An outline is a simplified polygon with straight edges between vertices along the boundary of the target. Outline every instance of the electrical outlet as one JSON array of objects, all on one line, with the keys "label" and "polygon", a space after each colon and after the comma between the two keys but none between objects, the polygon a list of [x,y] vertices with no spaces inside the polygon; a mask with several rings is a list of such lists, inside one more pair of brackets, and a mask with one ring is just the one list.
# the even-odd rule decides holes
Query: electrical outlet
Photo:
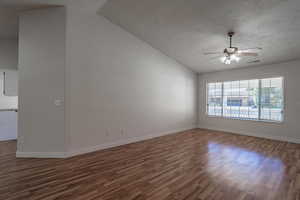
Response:
[{"label": "electrical outlet", "polygon": [[119,130],[121,131],[121,135],[124,136],[125,132],[124,134],[124,129]]},{"label": "electrical outlet", "polygon": [[109,135],[109,130],[107,128],[105,132],[106,137],[110,136]]}]

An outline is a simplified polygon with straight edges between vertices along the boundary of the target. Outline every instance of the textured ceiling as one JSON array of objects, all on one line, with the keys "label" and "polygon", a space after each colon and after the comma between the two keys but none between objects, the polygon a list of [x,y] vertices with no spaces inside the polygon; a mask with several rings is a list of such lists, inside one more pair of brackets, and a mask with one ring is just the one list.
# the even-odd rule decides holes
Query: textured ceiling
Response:
[{"label": "textured ceiling", "polygon": [[0,7],[0,39],[13,39],[17,38],[18,32],[18,19],[17,12],[15,9],[11,8],[6,8]]},{"label": "textured ceiling", "polygon": [[18,35],[18,13],[23,10],[31,9],[35,8],[46,7],[54,5],[61,5],[66,2],[64,1],[66,0],[0,0],[0,39],[17,39]]},{"label": "textured ceiling", "polygon": [[[275,63],[298,59],[300,58],[300,0],[197,0],[109,0],[99,12],[114,23],[119,25],[128,31],[150,44],[150,45],[183,64],[198,72],[206,72],[241,67]],[[55,5],[63,5],[70,0],[0,0],[0,39],[17,38],[18,26],[18,20],[17,13],[21,10],[44,6]],[[234,30],[236,34],[234,38],[234,45],[240,48],[255,47],[264,47],[258,58],[262,62],[252,64],[246,63],[257,58],[243,58],[239,64],[227,65],[222,64],[215,56],[204,56],[202,52],[213,51],[222,51],[228,44],[228,39],[225,34],[230,30]],[[98,1],[96,0],[80,0],[88,3]]]},{"label": "textured ceiling", "polygon": [[[109,0],[99,12],[114,23],[119,25],[131,33],[150,44],[150,45],[194,70],[200,72],[216,71],[225,69],[283,62],[300,58],[300,0],[187,0]],[[213,58],[216,56],[204,56],[202,52],[211,51],[222,51],[228,44],[228,39],[225,34],[230,30],[234,30],[237,34],[234,38],[234,45],[240,48],[255,47],[262,47],[263,49],[258,58],[261,62],[260,63],[250,64],[246,62],[257,59],[244,58],[239,64],[229,65],[222,64],[219,59]]]}]

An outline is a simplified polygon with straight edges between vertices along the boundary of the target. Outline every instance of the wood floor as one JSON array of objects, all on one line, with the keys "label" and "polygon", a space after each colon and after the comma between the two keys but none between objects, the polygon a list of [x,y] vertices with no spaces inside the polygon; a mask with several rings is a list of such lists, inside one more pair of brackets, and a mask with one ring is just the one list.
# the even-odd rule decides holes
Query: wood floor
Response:
[{"label": "wood floor", "polygon": [[89,200],[93,199],[104,200],[204,200],[300,200],[300,145],[257,138],[199,129],[188,131],[141,142],[92,153],[67,159],[15,159],[15,142],[0,142],[0,200],[7,200],[17,199],[24,200],[35,200],[39,199],[50,200],[58,199],[69,200]]}]

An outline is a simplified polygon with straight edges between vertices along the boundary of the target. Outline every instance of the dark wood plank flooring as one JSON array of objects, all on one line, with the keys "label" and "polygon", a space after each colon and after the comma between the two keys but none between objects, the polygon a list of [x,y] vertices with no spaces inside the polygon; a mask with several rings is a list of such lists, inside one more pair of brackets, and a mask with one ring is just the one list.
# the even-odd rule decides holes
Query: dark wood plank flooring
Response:
[{"label": "dark wood plank flooring", "polygon": [[61,199],[66,200],[162,200],[300,200],[300,145],[232,134],[200,129],[192,130],[131,144],[66,159],[15,159],[16,141],[0,142],[0,200],[36,200],[40,199],[47,200]]}]

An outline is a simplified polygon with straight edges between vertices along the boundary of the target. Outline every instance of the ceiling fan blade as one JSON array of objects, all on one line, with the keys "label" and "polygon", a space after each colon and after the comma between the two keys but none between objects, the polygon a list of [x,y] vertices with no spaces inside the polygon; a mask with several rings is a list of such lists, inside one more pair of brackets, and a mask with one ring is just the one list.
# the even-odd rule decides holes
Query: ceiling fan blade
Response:
[{"label": "ceiling fan blade", "polygon": [[219,54],[223,54],[225,52],[206,52],[202,54],[207,55],[212,55]]},{"label": "ceiling fan blade", "polygon": [[238,50],[241,52],[248,51],[254,51],[252,50],[256,51],[260,51],[264,48],[258,47],[255,47],[251,48],[247,48]]},{"label": "ceiling fan blade", "polygon": [[250,61],[246,62],[251,64],[252,63],[259,63],[261,61],[259,60],[252,60],[254,61]]},{"label": "ceiling fan blade", "polygon": [[221,59],[223,57],[219,55],[219,56],[210,57],[209,60]]},{"label": "ceiling fan blade", "polygon": [[241,52],[237,54],[240,56],[255,56],[253,57],[258,56],[258,53],[248,52],[247,52]]}]

